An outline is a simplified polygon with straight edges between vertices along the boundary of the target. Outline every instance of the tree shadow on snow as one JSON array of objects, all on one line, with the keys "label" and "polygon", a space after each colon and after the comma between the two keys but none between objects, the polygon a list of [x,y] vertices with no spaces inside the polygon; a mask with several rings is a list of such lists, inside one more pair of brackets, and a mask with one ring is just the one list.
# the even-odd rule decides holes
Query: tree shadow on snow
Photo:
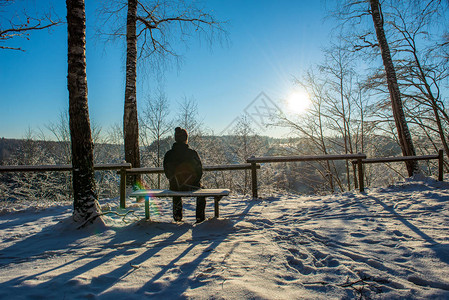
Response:
[{"label": "tree shadow on snow", "polygon": [[442,262],[449,264],[449,244],[442,244],[434,240],[434,239],[408,220],[394,209],[392,206],[388,205],[381,200],[377,197],[374,197],[370,195],[367,195],[367,198],[372,200],[383,207],[387,211],[392,214],[395,218],[401,222],[412,231],[429,244],[425,245],[425,246],[434,252],[436,257]]},{"label": "tree shadow on snow", "polygon": [[[213,253],[216,248],[231,234],[235,232],[235,224],[243,220],[253,206],[261,201],[249,201],[240,214],[218,219],[209,219],[200,224],[183,224],[139,221],[125,227],[113,228],[92,226],[78,231],[70,216],[0,251],[0,267],[4,270],[13,265],[20,264],[40,265],[39,272],[27,271],[25,275],[19,275],[0,284],[0,296],[17,295],[24,297],[47,297],[52,298],[76,297],[81,293],[88,297],[96,296],[107,297],[122,296],[128,298],[137,298],[150,295],[169,296],[181,295],[190,287],[202,285],[201,281],[191,278],[201,263]],[[135,292],[112,288],[116,283],[135,272],[148,260],[157,256],[169,247],[184,247],[178,255],[165,265]],[[179,267],[180,260],[188,256],[193,258],[183,266],[180,275],[162,286],[158,280]],[[109,265],[112,270],[97,277],[94,269],[101,266],[103,271]],[[92,244],[92,239],[88,240],[93,234],[99,237],[97,245]],[[191,231],[191,239],[183,237],[188,231]],[[50,267],[41,267],[47,260]],[[13,271],[18,266],[13,266]]]},{"label": "tree shadow on snow", "polygon": [[[179,297],[189,288],[195,288],[205,284],[199,279],[193,277],[198,268],[210,255],[214,253],[216,248],[231,235],[236,232],[235,225],[244,219],[254,205],[261,202],[257,200],[247,201],[247,205],[243,211],[237,216],[234,215],[232,219],[223,218],[215,219],[217,218],[208,219],[202,223],[193,225],[189,224],[184,224],[191,232],[192,238],[180,244],[186,247],[167,264],[163,266],[156,274],[152,275],[146,283],[132,294],[139,300],[142,296],[152,296],[160,298],[166,297],[170,298]],[[129,270],[129,266],[123,266],[103,276],[116,278],[123,277]],[[139,264],[154,255],[154,245],[153,247],[143,254],[134,263]],[[131,296],[126,292],[112,291],[101,294],[107,297],[127,297]],[[196,258],[185,263],[180,262],[189,255]],[[165,280],[163,277],[169,274],[177,277],[172,280]],[[165,244],[165,246],[169,246],[173,245],[173,241]],[[195,257],[196,251],[199,253]],[[227,250],[232,252],[232,249]]]},{"label": "tree shadow on snow", "polygon": [[[59,259],[66,261],[58,265],[52,261],[48,262],[57,266],[36,273],[25,275],[20,275],[10,280],[0,283],[0,298],[4,295],[16,295],[38,297],[40,291],[45,291],[45,295],[49,297],[63,297],[59,294],[63,291],[69,295],[77,294],[80,287],[83,283],[74,278],[109,262],[119,256],[123,256],[126,262],[113,272],[119,276],[112,281],[108,278],[109,282],[103,283],[97,278],[95,283],[102,283],[98,286],[110,287],[122,276],[131,270],[133,265],[137,265],[154,255],[165,246],[175,241],[180,236],[189,230],[189,226],[178,226],[174,224],[164,224],[164,230],[158,229],[161,224],[153,223],[138,222],[129,226],[116,229],[103,226],[89,226],[83,229],[77,230],[79,224],[75,224],[70,217],[56,224],[45,227],[42,231],[34,234],[0,251],[0,267],[5,268],[12,265],[30,262],[37,265],[37,260],[54,259]],[[125,258],[133,248],[145,247],[145,242],[162,233],[173,232],[169,238],[152,244],[150,248],[141,255],[129,261]],[[103,236],[107,240],[111,235],[111,240],[97,245],[93,244],[86,245],[84,239],[93,235]],[[51,272],[61,272],[54,277]],[[26,283],[39,281],[37,285]],[[131,233],[136,229],[138,233]],[[45,277],[50,278],[42,282]],[[64,271],[67,267],[70,271]]]}]

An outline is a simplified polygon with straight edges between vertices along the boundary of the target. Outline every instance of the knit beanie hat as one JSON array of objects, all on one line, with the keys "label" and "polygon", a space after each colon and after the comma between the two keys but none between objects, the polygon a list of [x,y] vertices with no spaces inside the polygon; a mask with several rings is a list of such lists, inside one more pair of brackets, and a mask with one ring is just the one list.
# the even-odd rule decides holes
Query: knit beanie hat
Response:
[{"label": "knit beanie hat", "polygon": [[185,143],[187,141],[188,137],[187,131],[186,130],[181,128],[182,127],[176,127],[175,130],[175,141],[179,143]]}]

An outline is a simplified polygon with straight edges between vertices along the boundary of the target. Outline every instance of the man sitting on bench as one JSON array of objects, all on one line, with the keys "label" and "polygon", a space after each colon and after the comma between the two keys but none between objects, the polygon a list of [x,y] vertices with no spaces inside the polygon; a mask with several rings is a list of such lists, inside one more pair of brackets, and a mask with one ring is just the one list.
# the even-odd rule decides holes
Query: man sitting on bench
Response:
[{"label": "man sitting on bench", "polygon": [[[189,191],[201,188],[200,182],[202,175],[202,164],[198,154],[195,150],[189,148],[188,141],[188,135],[186,130],[176,126],[175,131],[175,142],[170,150],[165,154],[163,163],[165,175],[169,180],[169,189],[175,191]],[[205,220],[205,210],[206,202],[205,197],[197,197],[196,206],[196,222],[199,223]],[[182,198],[177,196],[173,198],[173,217],[175,221],[182,221]]]}]

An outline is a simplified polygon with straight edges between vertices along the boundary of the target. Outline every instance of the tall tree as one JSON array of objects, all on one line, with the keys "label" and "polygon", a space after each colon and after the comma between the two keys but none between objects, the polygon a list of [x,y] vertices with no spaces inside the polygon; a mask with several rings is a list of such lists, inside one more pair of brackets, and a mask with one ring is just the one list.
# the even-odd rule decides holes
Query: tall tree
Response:
[{"label": "tall tree", "polygon": [[[411,136],[404,113],[402,103],[401,96],[397,79],[396,73],[384,29],[383,24],[384,23],[381,6],[379,0],[370,0],[371,14],[376,33],[379,48],[380,48],[382,59],[386,74],[386,78],[391,101],[394,119],[398,134],[398,137],[402,151],[404,156],[413,156],[416,154]],[[418,171],[418,166],[416,161],[407,161],[406,164],[409,176],[411,176]]]},{"label": "tall tree", "polygon": [[[393,58],[397,74],[398,82],[401,90],[402,98],[407,105],[403,106],[413,134],[417,138],[415,144],[417,151],[425,153],[437,151],[442,147],[445,151],[449,158],[449,142],[447,134],[447,125],[449,121],[449,117],[446,106],[447,102],[444,96],[445,91],[443,87],[449,76],[449,65],[444,53],[444,48],[441,44],[444,39],[446,18],[444,14],[448,9],[438,1],[420,3],[416,1],[401,3],[394,3],[389,9],[389,27],[390,43],[395,45],[396,54]],[[384,92],[385,80],[384,72],[377,71],[370,80],[370,86]]]},{"label": "tall tree", "polygon": [[[126,55],[126,81],[125,92],[124,111],[123,124],[124,138],[125,158],[126,162],[131,163],[133,167],[137,168],[140,167],[139,136],[139,129],[137,113],[136,87],[137,67],[137,39],[136,32],[137,10],[138,0],[128,0],[128,7],[126,33],[127,48]],[[133,186],[141,178],[137,175],[136,175],[128,177],[127,181]]]},{"label": "tall tree", "polygon": [[100,211],[98,202],[94,175],[93,148],[88,108],[87,87],[85,43],[86,41],[85,31],[86,27],[85,9],[84,0],[66,0],[68,33],[68,74],[67,78],[68,82],[69,100],[69,123],[71,140],[73,175],[74,206],[73,215],[74,222],[82,222],[92,221],[100,216]]}]

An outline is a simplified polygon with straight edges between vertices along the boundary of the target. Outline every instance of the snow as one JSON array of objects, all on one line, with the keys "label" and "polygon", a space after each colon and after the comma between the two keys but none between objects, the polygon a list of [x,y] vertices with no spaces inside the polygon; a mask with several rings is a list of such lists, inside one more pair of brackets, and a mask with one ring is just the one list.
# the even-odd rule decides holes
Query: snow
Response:
[{"label": "snow", "polygon": [[171,220],[171,200],[155,199],[152,208],[152,221],[145,221],[143,205],[129,201],[127,210],[119,210],[117,198],[101,200],[102,209],[107,213],[104,217],[106,226],[96,225],[80,229],[71,221],[71,205],[19,207],[11,205],[1,210],[0,217],[0,299],[129,299],[156,298],[293,299],[364,298],[449,298],[449,184],[426,178],[415,178],[385,188],[369,189],[366,193],[350,192],[325,196],[301,196],[276,192],[262,200],[253,200],[248,197],[236,195],[223,198],[220,203],[220,219],[213,218],[213,201],[208,202],[206,214],[210,218],[200,224],[194,224],[195,200],[185,199],[184,204],[184,222],[176,223]]}]

